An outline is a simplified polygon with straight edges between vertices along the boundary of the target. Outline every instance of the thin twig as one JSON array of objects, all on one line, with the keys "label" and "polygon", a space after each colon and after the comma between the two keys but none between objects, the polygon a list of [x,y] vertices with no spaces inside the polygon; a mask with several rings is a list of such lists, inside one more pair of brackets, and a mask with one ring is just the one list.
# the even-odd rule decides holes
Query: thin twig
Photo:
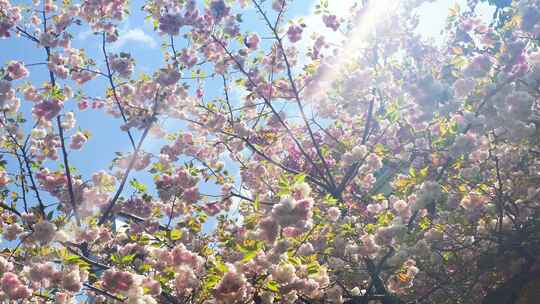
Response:
[{"label": "thin twig", "polygon": [[[106,49],[106,34],[104,31],[102,34],[102,51],[104,56],[107,69],[107,77],[112,91],[113,97],[116,103],[124,122],[125,123],[129,122],[128,121],[123,108],[118,97],[115,82],[114,84],[113,76],[110,65],[108,55]],[[135,142],[131,132],[127,129],[128,136],[133,149],[135,150],[136,148]]]},{"label": "thin twig", "polygon": [[137,145],[130,161],[129,165],[124,174],[121,183],[114,196],[109,203],[105,211],[98,221],[99,225],[103,224],[108,218],[110,213],[114,207],[118,200],[124,188],[128,178],[129,174],[133,168],[135,163],[136,162],[143,143],[149,132],[157,115],[158,93],[156,95],[154,102],[154,111],[149,122],[140,139],[138,145]]}]

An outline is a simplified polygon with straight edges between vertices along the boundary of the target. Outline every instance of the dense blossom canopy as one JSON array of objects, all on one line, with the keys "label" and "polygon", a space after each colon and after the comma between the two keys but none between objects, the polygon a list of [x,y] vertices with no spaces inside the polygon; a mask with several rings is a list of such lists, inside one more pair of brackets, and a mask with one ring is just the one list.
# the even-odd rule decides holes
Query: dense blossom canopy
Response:
[{"label": "dense blossom canopy", "polygon": [[[478,0],[467,0],[467,6],[451,8],[441,43],[424,39],[416,30],[421,0],[356,1],[344,17],[331,11],[326,0],[317,5],[320,30],[288,12],[294,0],[147,0],[135,6],[126,0],[35,1],[24,4],[11,0],[0,0],[0,49],[17,40],[40,52],[35,61],[22,62],[15,53],[0,68],[0,214],[3,253],[0,257],[0,303],[266,303],[525,303],[527,291],[538,288],[540,269],[540,0],[489,1],[496,13],[488,20],[478,15]],[[146,17],[162,40],[162,58],[156,58],[149,71],[138,73],[136,57],[111,46],[127,33],[119,28],[134,10]],[[94,167],[92,153],[85,154],[85,147],[94,140],[92,128],[82,128],[77,120],[94,114],[96,130],[104,119],[115,118],[114,136],[130,145],[126,151],[114,151],[104,145],[101,149],[111,155],[110,167]],[[92,32],[87,50],[71,47],[75,33]],[[87,163],[76,161],[81,154]]]}]

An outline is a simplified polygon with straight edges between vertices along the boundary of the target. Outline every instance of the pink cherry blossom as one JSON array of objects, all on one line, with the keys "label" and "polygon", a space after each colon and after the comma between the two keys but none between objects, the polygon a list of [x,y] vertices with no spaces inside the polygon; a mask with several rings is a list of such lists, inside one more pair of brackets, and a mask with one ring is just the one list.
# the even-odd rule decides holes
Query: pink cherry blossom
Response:
[{"label": "pink cherry blossom", "polygon": [[299,25],[295,24],[291,24],[293,25],[290,25],[287,31],[287,36],[290,42],[294,43],[297,42],[302,39],[302,37],[303,27]]},{"label": "pink cherry blossom", "polygon": [[5,272],[0,279],[0,283],[1,289],[5,292],[9,299],[14,300],[18,300],[25,299],[31,296],[31,290],[29,289],[22,283],[17,275],[11,272]]},{"label": "pink cherry blossom", "polygon": [[84,144],[88,139],[86,135],[82,132],[78,131],[80,132],[75,133],[72,137],[70,145],[70,148],[74,150],[78,150],[81,149]]},{"label": "pink cherry blossom", "polygon": [[22,62],[18,61],[12,61],[8,63],[7,68],[8,75],[11,79],[15,80],[23,78],[28,76],[29,74],[28,70],[26,68]]},{"label": "pink cherry blossom", "polygon": [[340,23],[337,16],[335,15],[323,15],[322,19],[326,27],[330,28],[334,31],[336,31],[339,29]]}]

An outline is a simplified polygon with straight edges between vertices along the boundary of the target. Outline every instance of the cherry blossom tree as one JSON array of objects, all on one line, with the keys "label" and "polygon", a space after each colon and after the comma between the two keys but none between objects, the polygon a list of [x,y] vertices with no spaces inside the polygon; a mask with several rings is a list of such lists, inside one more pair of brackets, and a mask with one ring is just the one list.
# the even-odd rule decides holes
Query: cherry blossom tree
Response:
[{"label": "cherry blossom tree", "polygon": [[[537,288],[540,275],[540,104],[540,1],[488,1],[496,10],[490,21],[478,16],[478,0],[452,8],[446,21],[443,44],[425,39],[417,32],[419,0],[357,1],[343,17],[331,11],[327,0],[317,5],[316,14],[326,29],[316,29],[288,12],[294,0],[147,0],[137,7],[124,0],[39,1],[23,4],[10,0],[0,0],[0,49],[16,40],[40,51],[35,61],[10,60],[0,67],[0,215],[4,250],[0,258],[0,297],[2,303],[373,303],[525,303],[527,291]],[[134,9],[143,14],[162,40],[162,55],[147,72],[136,76],[137,61],[133,55],[112,47],[123,36],[120,27]],[[110,155],[110,167],[93,166],[95,155],[83,153],[94,139],[92,129],[82,129],[77,121],[89,115],[115,120],[115,140],[128,142],[129,152],[100,148]],[[89,30],[93,42],[85,49],[72,47],[74,34]],[[44,81],[33,75],[40,72],[47,76]]]}]

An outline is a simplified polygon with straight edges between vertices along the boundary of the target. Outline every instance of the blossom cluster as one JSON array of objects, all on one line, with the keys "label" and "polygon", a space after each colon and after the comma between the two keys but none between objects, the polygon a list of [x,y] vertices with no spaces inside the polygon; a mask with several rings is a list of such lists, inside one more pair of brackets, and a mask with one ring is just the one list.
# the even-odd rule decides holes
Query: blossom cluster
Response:
[{"label": "blossom cluster", "polygon": [[[345,12],[333,11],[331,0],[315,4],[318,29],[306,18],[293,17],[293,0],[184,1],[146,0],[140,8],[124,0],[36,1],[30,6],[0,0],[0,43],[26,43],[44,56],[32,62],[11,53],[0,71],[0,228],[7,245],[0,259],[0,302],[44,302],[73,303],[84,296],[99,304],[114,301],[142,304],[177,302],[213,304],[256,303],[366,303],[375,298],[382,302],[483,303],[540,269],[538,230],[540,151],[538,137],[540,121],[540,5],[537,0],[500,1],[492,20],[485,20],[476,0],[450,10],[441,40],[435,44],[418,34],[418,7],[426,1],[360,1]],[[153,27],[154,36],[163,40],[161,48],[151,49],[152,65],[140,66],[139,51],[120,52],[124,27],[143,14]],[[74,37],[87,33],[100,47],[76,48]],[[103,145],[104,132],[115,139],[115,145]]]}]

